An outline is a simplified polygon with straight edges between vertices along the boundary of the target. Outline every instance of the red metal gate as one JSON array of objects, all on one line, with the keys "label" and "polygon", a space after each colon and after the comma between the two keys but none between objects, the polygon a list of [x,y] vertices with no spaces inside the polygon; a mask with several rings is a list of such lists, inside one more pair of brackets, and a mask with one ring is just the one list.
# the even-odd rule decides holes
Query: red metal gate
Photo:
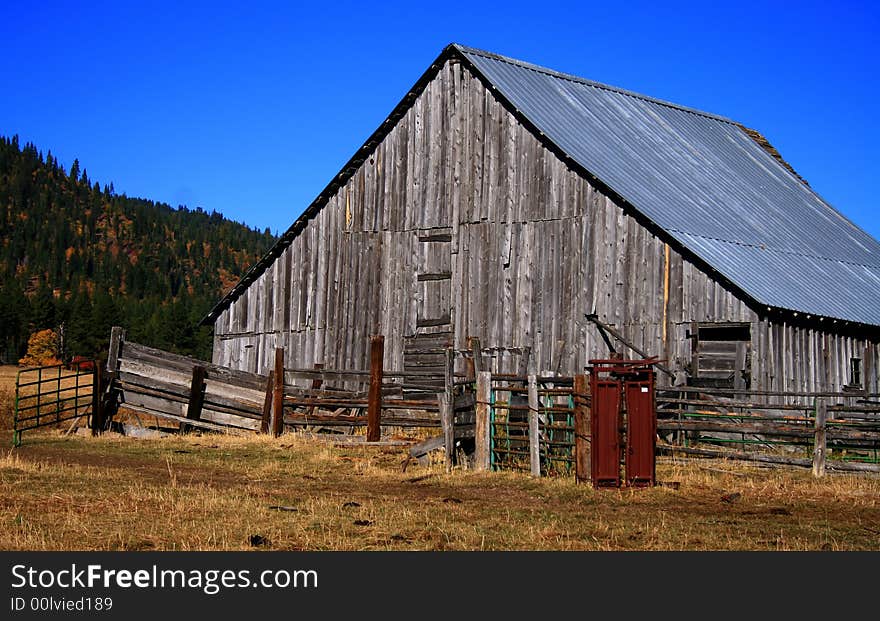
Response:
[{"label": "red metal gate", "polygon": [[625,464],[627,485],[639,487],[655,485],[656,415],[654,393],[654,372],[650,368],[639,371],[625,381],[626,421],[626,451]]},{"label": "red metal gate", "polygon": [[620,486],[621,445],[620,441],[621,431],[625,425],[625,479],[628,486],[651,486],[655,484],[656,417],[653,366],[659,361],[653,358],[644,360],[590,360],[592,402],[591,415],[591,451],[592,483],[595,488]]},{"label": "red metal gate", "polygon": [[592,407],[591,412],[591,464],[593,487],[620,487],[620,447],[619,442],[620,420],[620,382],[616,379],[610,378],[600,379],[597,372],[592,372],[591,377]]}]

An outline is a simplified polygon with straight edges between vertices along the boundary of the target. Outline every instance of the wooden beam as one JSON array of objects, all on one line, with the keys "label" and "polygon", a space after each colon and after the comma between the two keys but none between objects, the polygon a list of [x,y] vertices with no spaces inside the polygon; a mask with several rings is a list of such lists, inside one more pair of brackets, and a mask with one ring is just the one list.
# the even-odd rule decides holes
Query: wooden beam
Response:
[{"label": "wooden beam", "polygon": [[266,383],[265,396],[262,412],[262,416],[260,428],[260,433],[268,434],[270,430],[274,388],[274,370],[270,370]]},{"label": "wooden beam", "polygon": [[[125,408],[131,410],[142,412],[159,418],[166,419],[178,422],[188,422],[185,417],[168,413],[163,411],[159,411],[142,405],[137,405],[130,403],[126,403]],[[220,432],[236,433],[253,432],[243,428],[239,428],[226,425],[213,423],[202,420],[190,422],[194,426]]]},{"label": "wooden beam", "polygon": [[376,335],[371,337],[370,346],[370,381],[368,397],[368,414],[367,437],[368,442],[380,441],[381,433],[382,387],[384,359],[384,335]]},{"label": "wooden beam", "polygon": [[284,348],[275,348],[275,354],[273,392],[272,419],[272,432],[274,437],[279,437],[283,429],[283,407],[284,385]]},{"label": "wooden beam", "polygon": [[416,327],[430,327],[443,326],[447,325],[451,323],[450,317],[449,313],[435,318],[429,318],[417,319]]},{"label": "wooden beam", "polygon": [[588,383],[586,375],[581,374],[574,377],[575,420],[575,460],[576,482],[591,482],[591,457],[590,453],[591,425],[590,413],[587,409]]},{"label": "wooden beam", "polygon": [[[630,349],[639,355],[646,359],[651,358],[648,354],[634,345],[613,328],[599,320],[596,314],[585,314],[586,318],[595,324],[599,329],[601,334],[603,330],[611,335]],[[675,374],[664,365],[658,362],[654,365],[672,378]],[[611,349],[611,346],[604,334],[603,336]]]},{"label": "wooden beam", "polygon": [[530,462],[530,471],[532,476],[541,477],[540,462],[540,445],[538,419],[538,396],[536,376],[533,374],[528,375],[528,430]]},{"label": "wooden beam", "polygon": [[[731,451],[718,450],[679,446],[664,444],[658,444],[657,448],[659,452],[671,454],[679,453],[707,457],[760,462],[794,466],[809,467],[813,464],[811,459],[788,457],[757,452]],[[826,469],[841,471],[851,471],[880,473],[880,464],[852,462],[843,462],[829,459],[826,463]]]},{"label": "wooden beam", "polygon": [[[205,396],[205,384],[206,370],[204,366],[193,366],[192,376],[186,414],[187,420],[200,420]],[[188,433],[192,428],[185,423],[179,425],[179,433]]]},{"label": "wooden beam", "polygon": [[119,356],[122,361],[138,362],[189,375],[193,366],[201,365],[206,367],[208,375],[213,382],[221,382],[258,391],[262,390],[265,376],[224,367],[193,358],[176,354],[169,352],[152,348],[136,343],[123,340]]},{"label": "wooden beam", "polygon": [[476,414],[475,427],[475,440],[476,444],[475,459],[475,469],[479,471],[488,471],[490,467],[490,453],[491,449],[490,424],[491,372],[482,372],[477,375],[477,399],[475,409]]},{"label": "wooden beam", "polygon": [[819,398],[816,401],[815,426],[815,435],[813,456],[812,463],[812,469],[814,477],[819,478],[823,477],[825,473],[826,461],[826,433],[827,403],[825,399]]},{"label": "wooden beam", "polygon": [[110,343],[107,362],[107,370],[111,375],[114,378],[118,368],[118,362],[121,352],[124,339],[124,329],[119,326],[113,326],[111,329]]},{"label": "wooden beam", "polygon": [[444,446],[445,439],[445,435],[441,434],[441,435],[431,437],[410,447],[409,452],[410,456],[414,458],[419,458],[434,450],[438,449]]}]

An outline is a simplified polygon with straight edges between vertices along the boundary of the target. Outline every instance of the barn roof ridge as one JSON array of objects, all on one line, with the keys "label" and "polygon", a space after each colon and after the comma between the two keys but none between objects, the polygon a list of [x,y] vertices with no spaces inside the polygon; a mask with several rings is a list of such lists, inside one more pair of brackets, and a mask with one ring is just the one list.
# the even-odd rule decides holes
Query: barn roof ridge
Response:
[{"label": "barn roof ridge", "polygon": [[449,45],[462,53],[472,54],[505,62],[515,66],[545,74],[549,76],[635,98],[700,116],[734,125],[742,125],[736,121],[727,117],[651,96],[624,88],[584,78],[573,74],[558,71],[547,67],[480,49],[454,43]]}]

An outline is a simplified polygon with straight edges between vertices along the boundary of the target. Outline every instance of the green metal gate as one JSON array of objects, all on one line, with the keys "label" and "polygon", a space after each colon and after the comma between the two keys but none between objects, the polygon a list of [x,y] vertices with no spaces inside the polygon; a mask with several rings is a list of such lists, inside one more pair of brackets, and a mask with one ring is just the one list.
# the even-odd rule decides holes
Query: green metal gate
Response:
[{"label": "green metal gate", "polygon": [[56,365],[23,369],[17,373],[15,390],[13,446],[21,446],[21,434],[25,431],[58,424],[92,414],[95,410],[94,404],[98,401],[100,391],[98,364],[95,360],[83,360],[70,367],[63,365]]},{"label": "green metal gate", "polygon": [[[530,464],[528,378],[515,376],[493,375],[489,403],[490,468],[494,470],[508,469],[530,471]],[[575,429],[574,422],[575,404],[572,377],[537,377],[536,382],[539,453],[541,476],[568,475],[573,473],[575,442]]]}]

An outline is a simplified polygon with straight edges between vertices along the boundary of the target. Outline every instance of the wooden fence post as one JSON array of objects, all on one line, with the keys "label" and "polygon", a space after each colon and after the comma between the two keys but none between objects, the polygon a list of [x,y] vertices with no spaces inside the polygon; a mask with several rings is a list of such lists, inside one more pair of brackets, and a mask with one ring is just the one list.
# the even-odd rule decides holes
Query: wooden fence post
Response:
[{"label": "wooden fence post", "polygon": [[370,348],[370,381],[368,397],[368,420],[366,441],[371,442],[376,442],[380,440],[381,436],[382,385],[383,379],[384,347],[384,335],[376,335],[371,337]]},{"label": "wooden fence post", "polygon": [[272,409],[274,390],[274,370],[270,370],[267,378],[260,430],[260,433],[267,434],[270,432]]},{"label": "wooden fence post", "polygon": [[[204,401],[206,370],[204,366],[198,365],[193,366],[189,398],[186,415],[187,420],[200,420]],[[179,433],[188,433],[193,427],[183,422],[179,423]]]},{"label": "wooden fence post", "polygon": [[528,374],[528,428],[530,463],[530,471],[532,476],[541,477],[540,462],[540,446],[539,431],[538,408],[539,403],[536,376],[533,374]]},{"label": "wooden fence post", "polygon": [[439,400],[440,406],[441,423],[443,427],[446,455],[446,472],[451,472],[455,458],[454,384],[454,352],[453,348],[446,348],[445,353],[444,378],[444,390],[443,397]]},{"label": "wooden fence post", "polygon": [[575,421],[575,460],[576,482],[591,482],[591,457],[590,453],[591,429],[591,421],[589,412],[587,412],[586,399],[588,392],[588,383],[586,375],[581,374],[574,377]]},{"label": "wooden fence post", "polygon": [[445,460],[447,473],[452,471],[454,455],[454,414],[453,405],[450,401],[447,392],[437,394],[441,422],[441,426],[443,431]]},{"label": "wooden fence post", "polygon": [[275,348],[275,356],[273,386],[272,425],[272,432],[274,437],[279,437],[283,429],[283,403],[284,383],[285,379],[284,374],[284,348]]},{"label": "wooden fence post", "polygon": [[100,364],[96,364],[93,373],[92,396],[92,414],[91,421],[92,435],[96,436],[102,432],[104,425],[102,391],[102,372]]},{"label": "wooden fence post", "polygon": [[475,469],[479,471],[486,471],[490,469],[490,460],[491,445],[490,424],[491,372],[482,372],[477,375],[475,415]]},{"label": "wooden fence post", "polygon": [[814,447],[812,467],[814,477],[820,478],[824,476],[825,472],[826,452],[826,432],[827,404],[825,398],[816,398],[815,432]]}]

